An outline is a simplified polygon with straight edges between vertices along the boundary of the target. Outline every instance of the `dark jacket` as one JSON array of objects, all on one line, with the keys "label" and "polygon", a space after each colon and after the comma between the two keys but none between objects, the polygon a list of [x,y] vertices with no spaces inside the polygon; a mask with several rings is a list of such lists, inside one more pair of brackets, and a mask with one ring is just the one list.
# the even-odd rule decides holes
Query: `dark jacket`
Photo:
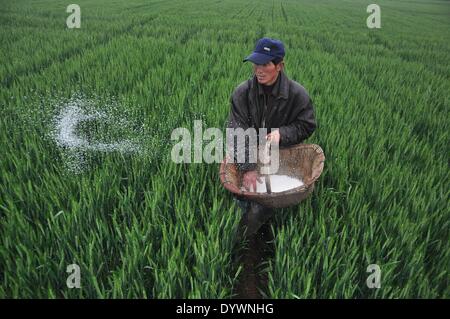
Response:
[{"label": "dark jacket", "polygon": [[[261,85],[257,81],[256,76],[240,84],[234,91],[231,98],[231,109],[228,120],[227,128],[241,128],[246,129],[252,127],[258,130],[259,128],[266,127],[269,134],[272,129],[279,128],[280,136],[280,147],[287,146],[300,143],[307,138],[314,132],[316,125],[313,108],[313,104],[306,90],[298,83],[289,79],[284,72],[280,72],[279,76],[274,86],[271,94],[266,95]],[[238,168],[245,171],[255,169],[256,164],[248,163],[238,164]],[[240,150],[234,149],[235,159],[237,152],[246,151],[248,157],[248,149]]]}]

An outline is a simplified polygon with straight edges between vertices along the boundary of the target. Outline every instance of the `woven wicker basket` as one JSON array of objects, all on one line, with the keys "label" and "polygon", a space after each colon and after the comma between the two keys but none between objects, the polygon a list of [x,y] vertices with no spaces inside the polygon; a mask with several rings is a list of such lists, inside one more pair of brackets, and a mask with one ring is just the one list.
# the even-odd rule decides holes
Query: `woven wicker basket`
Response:
[{"label": "woven wicker basket", "polygon": [[239,197],[256,202],[264,206],[274,208],[279,208],[291,206],[297,204],[303,200],[313,191],[315,182],[319,177],[323,170],[325,158],[323,151],[318,145],[312,144],[299,144],[292,146],[279,149],[279,169],[277,174],[290,176],[301,179],[305,185],[281,192],[263,193],[249,192],[241,189],[242,183],[242,173],[236,167],[234,163],[228,163],[224,160],[221,164],[219,174],[222,185],[228,190]]}]

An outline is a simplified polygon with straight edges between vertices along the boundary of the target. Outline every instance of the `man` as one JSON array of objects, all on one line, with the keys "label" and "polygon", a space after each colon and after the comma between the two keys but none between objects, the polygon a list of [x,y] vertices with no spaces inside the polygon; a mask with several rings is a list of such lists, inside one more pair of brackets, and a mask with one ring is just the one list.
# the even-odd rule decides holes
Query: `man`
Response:
[{"label": "man", "polygon": [[[262,38],[257,42],[255,50],[245,58],[244,62],[249,61],[253,63],[254,74],[252,78],[240,84],[234,91],[231,98],[231,109],[228,121],[228,128],[241,128],[245,130],[249,128],[267,128],[268,133],[266,139],[272,143],[276,143],[281,147],[300,143],[311,135],[316,127],[313,106],[312,102],[306,90],[298,83],[288,78],[284,71],[284,61],[285,51],[283,43],[279,40],[268,38]],[[247,235],[253,235],[272,215],[273,211],[254,202],[238,200],[238,204],[244,210],[241,225],[247,226]],[[234,149],[235,162],[238,153],[245,152],[246,161],[242,163],[237,163],[237,168],[243,172],[243,186],[248,190],[256,190],[257,181],[262,182],[256,167],[256,163],[252,163],[248,160],[249,146],[246,144],[244,149]]]}]

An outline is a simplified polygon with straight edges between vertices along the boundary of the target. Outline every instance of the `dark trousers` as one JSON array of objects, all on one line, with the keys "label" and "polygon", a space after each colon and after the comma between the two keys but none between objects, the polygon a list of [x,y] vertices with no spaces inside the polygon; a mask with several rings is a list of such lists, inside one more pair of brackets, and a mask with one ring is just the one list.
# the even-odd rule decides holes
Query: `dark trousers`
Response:
[{"label": "dark trousers", "polygon": [[235,198],[241,218],[237,234],[235,238],[234,247],[232,257],[234,264],[243,266],[235,287],[234,288],[235,297],[248,299],[263,298],[264,294],[260,292],[266,290],[268,280],[267,273],[263,272],[264,265],[264,261],[270,260],[273,256],[274,249],[273,244],[273,237],[270,225],[269,219],[273,216],[274,210],[253,202],[248,201]]},{"label": "dark trousers", "polygon": [[255,202],[245,200],[241,199],[235,198],[235,200],[241,212],[241,219],[240,224],[238,229],[237,240],[240,241],[245,237],[249,238],[251,236],[255,234],[260,228],[263,225],[273,216],[274,210],[270,208],[264,206]]}]

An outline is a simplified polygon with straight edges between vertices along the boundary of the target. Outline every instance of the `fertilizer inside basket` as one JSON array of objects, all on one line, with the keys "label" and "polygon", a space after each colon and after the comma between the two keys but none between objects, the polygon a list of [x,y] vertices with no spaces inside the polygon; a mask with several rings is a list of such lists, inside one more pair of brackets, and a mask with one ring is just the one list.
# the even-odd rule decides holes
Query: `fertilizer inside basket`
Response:
[{"label": "fertilizer inside basket", "polygon": [[[285,175],[270,175],[271,192],[281,192],[289,190],[304,185],[303,181],[299,179]],[[263,177],[261,182],[257,182],[257,186],[256,193],[267,193],[266,185]]]}]

